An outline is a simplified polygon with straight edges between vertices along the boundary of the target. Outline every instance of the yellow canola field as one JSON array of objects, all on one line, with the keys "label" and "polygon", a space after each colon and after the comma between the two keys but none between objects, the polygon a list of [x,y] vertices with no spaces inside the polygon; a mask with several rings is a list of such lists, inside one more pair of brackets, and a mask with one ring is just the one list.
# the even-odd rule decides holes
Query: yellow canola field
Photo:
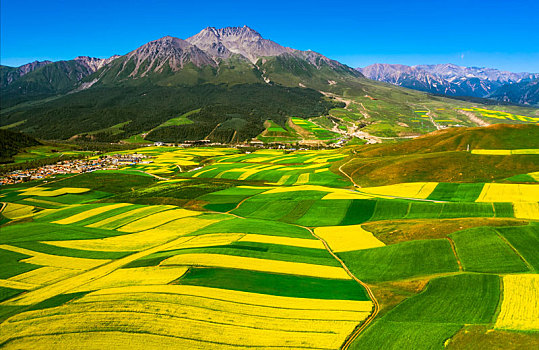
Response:
[{"label": "yellow canola field", "polygon": [[[135,233],[101,239],[83,240],[49,241],[45,243],[66,248],[86,250],[105,251],[112,251],[116,252],[123,251],[137,251],[155,246],[159,244],[163,244],[173,239],[190,233],[216,222],[217,220],[198,219],[195,217],[188,217],[186,218],[177,220],[173,223],[177,224],[177,228],[171,227],[167,229],[160,227]],[[185,237],[185,241],[192,239],[194,237]]]},{"label": "yellow canola field", "polygon": [[266,272],[316,277],[338,279],[351,279],[345,270],[339,267],[293,262],[264,259],[216,254],[180,254],[164,260],[161,264],[162,266],[171,265],[180,265],[203,266],[243,269]]},{"label": "yellow canola field", "polygon": [[182,237],[171,240],[166,243],[141,251],[137,252],[115,260],[71,277],[60,280],[54,283],[43,287],[17,296],[3,303],[9,305],[26,305],[35,304],[60,294],[69,292],[71,290],[109,274],[118,269],[136,260],[160,251],[166,250],[180,242],[188,240],[189,238]]},{"label": "yellow canola field", "polygon": [[2,212],[3,216],[9,219],[18,219],[33,216],[34,214],[34,207],[32,206],[25,205],[13,203],[7,203],[7,204]]},{"label": "yellow canola field", "polygon": [[325,249],[325,248],[322,242],[316,239],[309,239],[297,238],[278,236],[262,235],[256,234],[247,234],[240,238],[239,241],[261,243],[275,244],[291,246],[308,248]]},{"label": "yellow canola field", "polygon": [[473,149],[472,151],[471,149],[471,154],[486,155],[511,155],[511,150],[499,150],[481,149]]},{"label": "yellow canola field", "polygon": [[23,189],[18,192],[23,195],[34,196],[43,196],[50,197],[57,196],[65,194],[76,194],[85,193],[91,190],[87,188],[72,188],[66,187],[57,189],[53,189],[45,187],[32,187],[34,188]]},{"label": "yellow canola field", "polygon": [[112,228],[111,225],[118,220],[124,219],[132,216],[134,222],[135,219],[139,219],[149,214],[154,213],[158,210],[162,211],[175,208],[174,206],[166,205],[161,206],[151,206],[139,208],[107,218],[103,220],[87,225],[85,227],[93,227],[98,228],[103,227]]},{"label": "yellow canola field", "polygon": [[299,175],[297,180],[294,185],[303,185],[309,182],[310,173],[303,173]]},{"label": "yellow canola field", "polygon": [[525,149],[505,150],[501,150],[481,149],[476,149],[471,151],[472,154],[487,155],[534,155],[539,154],[539,149]]},{"label": "yellow canola field", "polygon": [[532,184],[510,184],[490,183],[486,183],[476,201],[477,202],[539,202],[539,186]]},{"label": "yellow canola field", "polygon": [[281,186],[279,185],[284,185],[286,182],[291,176],[292,175],[285,175],[281,176],[281,177],[277,183],[274,184]]},{"label": "yellow canola field", "polygon": [[286,309],[327,311],[336,310],[340,311],[344,310],[354,312],[370,312],[373,305],[371,301],[340,300],[332,299],[324,299],[302,298],[279,296],[232,290],[199,286],[183,285],[165,285],[161,286],[141,286],[98,290],[87,295],[79,301],[83,301],[89,298],[107,295],[117,295],[120,299],[124,294],[156,293],[174,295],[188,295],[244,304]]},{"label": "yellow canola field", "polygon": [[385,196],[399,197],[410,198],[415,198],[424,199],[428,197],[436,187],[439,184],[435,182],[418,182],[416,183],[403,183],[385,186],[373,187],[361,188],[361,192]]},{"label": "yellow canola field", "polygon": [[89,259],[55,255],[48,254],[37,252],[22,248],[6,245],[0,245],[0,249],[7,250],[31,256],[31,257],[20,260],[20,262],[44,266],[57,267],[61,268],[68,267],[72,269],[87,270],[104,264],[110,261],[105,259]]},{"label": "yellow canola field", "polygon": [[236,241],[246,234],[240,233],[214,233],[212,234],[207,234],[196,236],[188,237],[190,238],[188,241],[180,243],[170,248],[173,249],[180,249],[193,248],[206,247],[220,245],[225,245],[230,244]]},{"label": "yellow canola field", "polygon": [[316,185],[297,185],[299,186],[285,187],[278,187],[272,188],[272,189],[262,193],[262,195],[265,194],[282,193],[286,192],[305,191],[313,191],[332,192],[336,192],[347,191],[345,190],[339,189],[335,189],[327,187]]},{"label": "yellow canola field", "polygon": [[79,213],[66,218],[55,221],[52,223],[61,224],[70,224],[78,222],[92,217],[96,215],[104,213],[113,209],[128,206],[132,204],[126,203],[118,203],[116,204],[106,205]]},{"label": "yellow canola field", "polygon": [[186,267],[161,267],[152,266],[148,267],[126,268],[116,270],[111,273],[89,283],[83,285],[71,291],[72,292],[76,292],[96,290],[107,288],[121,287],[141,285],[165,285],[181,277],[189,269]]},{"label": "yellow canola field", "polygon": [[[52,206],[55,208],[60,208],[66,206],[66,204],[58,203],[60,202],[55,202],[47,200],[40,199],[33,197],[28,197],[24,199],[26,201],[24,202],[29,202],[36,203],[36,206],[45,205]],[[44,212],[45,211],[41,211],[40,214]]]},{"label": "yellow canola field", "polygon": [[184,209],[176,209],[157,213],[132,222],[119,228],[118,231],[123,232],[137,232],[152,229],[178,219],[200,215],[202,213],[198,212]]},{"label": "yellow canola field", "polygon": [[46,266],[33,270],[11,277],[10,280],[19,282],[32,284],[39,285],[44,285],[56,282],[56,281],[73,276],[81,272],[80,270],[59,267]]},{"label": "yellow canola field", "polygon": [[532,177],[534,180],[535,178],[535,181],[539,182],[539,172],[535,172],[527,174]]},{"label": "yellow canola field", "polygon": [[26,290],[30,290],[39,287],[39,285],[31,284],[29,283],[16,281],[8,279],[0,279],[0,287],[10,288],[17,289]]},{"label": "yellow canola field", "polygon": [[340,252],[357,250],[373,248],[385,246],[385,244],[372,235],[372,233],[365,230],[359,225],[351,225],[347,226],[337,226],[319,227],[314,230],[315,234],[324,239],[334,252]]},{"label": "yellow canola field", "polygon": [[496,328],[520,330],[539,330],[539,274],[523,274],[521,275],[507,275],[503,277],[503,299],[501,309],[495,325]]},{"label": "yellow canola field", "polygon": [[165,315],[169,318],[184,318],[192,320],[251,328],[255,325],[259,325],[255,328],[293,332],[299,332],[304,331],[324,333],[341,333],[348,330],[353,325],[357,325],[357,320],[341,320],[337,321],[320,319],[316,321],[308,320],[304,318],[283,320],[279,315],[279,310],[275,310],[276,316],[267,313],[256,315],[241,312],[242,306],[236,304],[236,310],[222,310],[217,308],[218,303],[209,302],[210,309],[196,305],[188,305],[176,303],[164,303],[160,301],[123,300],[121,301],[98,301],[73,303],[65,307],[28,313],[20,317],[14,317],[9,321],[13,322],[38,317],[49,317],[55,315],[95,313],[131,313],[135,315],[139,313],[158,315]]},{"label": "yellow canola field", "polygon": [[514,202],[513,205],[514,213],[516,218],[530,219],[535,220],[539,220],[539,203],[535,202]]},{"label": "yellow canola field", "polygon": [[[142,350],[163,348],[164,349],[179,349],[204,350],[208,348],[208,344],[200,341],[157,335],[116,331],[94,332],[88,332],[46,335],[35,336],[20,338],[11,340],[5,347],[5,349],[22,349],[49,350],[53,348],[76,349],[105,349],[128,350]],[[212,344],[212,349],[238,349],[226,345]]]},{"label": "yellow canola field", "polygon": [[[243,302],[242,300],[235,301],[231,300],[221,299],[220,295],[215,294],[214,297],[184,293],[176,293],[172,294],[170,290],[163,292],[160,285],[155,293],[149,292],[141,292],[139,288],[147,288],[152,286],[137,286],[135,292],[126,292],[119,295],[116,291],[119,289],[112,289],[114,293],[97,295],[91,294],[86,295],[80,299],[73,301],[73,303],[83,303],[114,302],[118,304],[131,301],[154,302],[165,304],[177,304],[207,309],[218,310],[226,312],[258,316],[263,315],[270,317],[278,317],[284,319],[323,320],[344,321],[356,321],[358,322],[368,316],[372,307],[372,303],[368,301],[363,301],[364,305],[364,310],[360,311],[356,310],[338,310],[310,309],[300,308],[278,307],[270,305],[261,305]],[[322,308],[331,299],[324,302],[321,299],[319,304]],[[264,301],[265,294],[254,294]],[[295,299],[304,300],[301,298],[290,298]],[[103,292],[109,292],[106,288]],[[126,289],[132,290],[126,286]]]},{"label": "yellow canola field", "polygon": [[[248,326],[236,323],[241,316],[231,315],[229,323],[217,323],[210,321],[163,315],[156,315],[148,313],[126,312],[86,312],[61,315],[42,316],[38,318],[7,322],[3,323],[0,333],[0,342],[4,343],[12,338],[31,337],[46,335],[72,333],[85,333],[89,330],[101,332],[127,330],[131,333],[153,334],[180,338],[195,339],[206,343],[206,348],[212,348],[215,343],[221,344],[247,346],[254,348],[273,347],[280,347],[299,348],[308,347],[330,349],[339,347],[346,337],[355,327],[358,323],[352,322],[341,322],[342,327],[335,327],[339,333],[329,329],[323,332],[309,331],[309,321],[304,321],[304,329],[300,331],[292,331],[286,328],[287,322],[282,322],[284,330],[278,330],[265,328],[265,323],[252,324]],[[52,348],[64,348],[63,344],[56,342]],[[116,348],[116,344],[110,344],[110,348]],[[48,309],[49,313],[56,310]]]}]

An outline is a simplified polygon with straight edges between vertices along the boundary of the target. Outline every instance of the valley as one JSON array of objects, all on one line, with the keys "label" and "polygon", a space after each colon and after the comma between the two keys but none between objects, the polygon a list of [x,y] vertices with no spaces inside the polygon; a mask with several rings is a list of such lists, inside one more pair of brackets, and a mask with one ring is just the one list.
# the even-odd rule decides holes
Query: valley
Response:
[{"label": "valley", "polygon": [[[101,59],[82,56],[72,60],[35,62],[18,67],[1,66],[0,264],[0,347],[7,349],[146,349],[150,348],[193,349],[518,349],[539,347],[539,256],[539,109],[527,101],[498,101],[485,93],[465,97],[369,79],[358,70],[310,50],[303,51],[283,46],[245,27],[206,28],[185,40],[167,35],[123,54]],[[469,68],[462,73],[501,77],[487,91],[504,79],[518,85],[529,75]],[[422,67],[442,76],[440,66]]]}]

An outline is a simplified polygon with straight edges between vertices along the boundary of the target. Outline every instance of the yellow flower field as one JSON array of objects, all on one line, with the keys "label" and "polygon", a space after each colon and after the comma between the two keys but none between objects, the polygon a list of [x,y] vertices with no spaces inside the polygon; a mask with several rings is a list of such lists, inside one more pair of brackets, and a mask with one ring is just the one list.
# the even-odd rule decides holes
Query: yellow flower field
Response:
[{"label": "yellow flower field", "polygon": [[[324,332],[308,330],[313,321],[304,321],[303,330],[299,331],[290,330],[285,321],[281,320],[283,330],[269,329],[265,327],[268,318],[260,317],[265,321],[249,325],[237,324],[237,319],[231,317],[227,323],[216,323],[211,321],[192,319],[185,317],[176,317],[169,315],[155,315],[147,313],[129,312],[86,312],[60,315],[42,316],[38,318],[5,322],[0,332],[0,342],[4,342],[12,338],[68,333],[73,333],[93,331],[113,331],[124,330],[133,333],[140,333],[161,335],[182,338],[195,339],[206,343],[207,348],[213,343],[249,346],[256,348],[271,347],[288,347],[293,348],[304,347],[323,348],[330,349],[339,347],[348,333],[354,329],[357,323],[353,322],[340,322],[341,327],[330,326]],[[48,309],[50,313],[55,309]],[[114,344],[110,346],[115,349]],[[56,345],[61,348],[61,344]]]},{"label": "yellow flower field", "polygon": [[33,196],[41,196],[52,197],[61,195],[66,194],[78,194],[87,192],[90,190],[87,188],[71,188],[67,187],[55,189],[44,187],[31,187],[33,188],[24,189],[19,191],[22,195]]},{"label": "yellow flower field", "polygon": [[253,258],[218,254],[180,254],[164,260],[161,264],[162,266],[173,265],[187,265],[244,269],[257,271],[297,275],[326,278],[341,279],[350,279],[350,276],[340,267],[328,266],[303,263]]},{"label": "yellow flower field", "polygon": [[164,303],[160,301],[124,300],[120,301],[113,300],[109,301],[92,301],[91,303],[79,302],[64,307],[27,313],[19,317],[15,316],[9,321],[14,322],[36,317],[49,317],[58,315],[70,317],[70,314],[103,314],[130,313],[134,315],[140,314],[164,315],[171,319],[177,318],[243,327],[251,327],[255,325],[261,329],[294,332],[306,331],[321,333],[341,333],[348,330],[351,326],[357,324],[356,320],[337,320],[320,319],[315,321],[303,318],[289,318],[284,320],[280,318],[278,309],[274,311],[275,315],[266,313],[258,315],[242,312],[242,307],[236,304],[236,309],[223,310],[218,309],[214,303],[209,302],[209,308],[202,305],[188,305],[181,303]]},{"label": "yellow flower field", "polygon": [[471,151],[472,154],[487,155],[528,155],[539,154],[539,149],[526,149],[504,150],[500,150],[480,149],[475,149]]},{"label": "yellow flower field", "polygon": [[128,293],[147,293],[176,294],[189,295],[240,303],[245,304],[290,309],[313,310],[341,310],[363,312],[371,311],[372,307],[372,301],[339,300],[333,299],[323,299],[301,298],[281,296],[215,288],[187,285],[163,285],[161,286],[141,286],[105,289],[96,291],[89,294],[82,299],[94,296],[109,295],[120,295]]},{"label": "yellow flower field", "polygon": [[514,213],[516,218],[530,219],[535,220],[539,220],[539,203],[535,202],[514,202],[513,205]]},{"label": "yellow flower field", "polygon": [[92,259],[80,258],[48,254],[37,252],[22,248],[6,245],[0,245],[0,249],[7,250],[31,256],[32,257],[21,260],[21,262],[44,266],[57,267],[61,268],[66,267],[73,269],[84,270],[91,269],[104,264],[110,261],[105,259]]},{"label": "yellow flower field", "polygon": [[511,150],[498,150],[480,149],[473,149],[472,151],[471,149],[471,154],[486,155],[511,155]]},{"label": "yellow flower field", "polygon": [[189,269],[186,267],[161,267],[152,266],[148,267],[144,267],[123,269],[119,269],[101,278],[81,286],[71,292],[89,291],[107,288],[142,285],[156,285],[167,284],[181,277]]},{"label": "yellow flower field", "polygon": [[286,182],[291,176],[292,175],[283,175],[279,180],[279,181],[274,184],[279,186],[281,185],[284,185]]},{"label": "yellow flower field", "polygon": [[161,226],[174,220],[180,219],[182,218],[200,215],[202,213],[184,209],[175,209],[173,210],[169,210],[162,212],[157,213],[132,222],[119,228],[118,231],[125,232],[137,232],[154,228],[158,226]]},{"label": "yellow flower field", "polygon": [[7,203],[2,212],[2,215],[9,219],[18,219],[33,216],[35,207],[26,205],[14,203]]},{"label": "yellow flower field", "polygon": [[39,287],[39,285],[32,284],[25,282],[21,282],[8,279],[0,279],[0,287],[11,288],[15,289],[30,290]]},{"label": "yellow flower field", "polygon": [[294,185],[303,185],[309,182],[310,173],[303,173],[299,175],[297,180]]},{"label": "yellow flower field", "polygon": [[72,269],[68,268],[58,267],[45,266],[40,268],[11,277],[10,280],[33,284],[38,285],[46,285],[57,281],[62,279],[67,278],[80,273],[80,270]]},{"label": "yellow flower field", "polygon": [[[368,301],[333,300],[286,297],[188,285],[144,285],[103,289],[92,292],[73,302],[56,307],[24,312],[8,319],[0,332],[0,341],[16,338],[9,342],[12,346],[23,346],[39,340],[50,346],[65,347],[74,344],[75,340],[71,335],[79,335],[83,343],[75,342],[79,346],[94,339],[87,333],[100,335],[95,344],[102,344],[119,349],[125,344],[120,341],[142,347],[160,341],[159,345],[168,344],[173,348],[187,346],[191,348],[214,348],[214,342],[225,349],[249,346],[257,348],[302,347],[337,349],[356,326],[370,314],[373,304]],[[186,344],[181,339],[192,339]],[[130,333],[125,337],[123,331]]]},{"label": "yellow flower field", "polygon": [[367,193],[385,196],[397,197],[410,198],[415,198],[424,199],[428,197],[436,187],[439,184],[435,182],[419,182],[415,183],[402,183],[393,185],[374,187],[361,188],[360,191]]},{"label": "yellow flower field", "polygon": [[181,242],[189,240],[189,237],[182,237],[169,240],[162,244],[151,247],[112,261],[74,276],[63,279],[44,287],[21,294],[2,303],[8,305],[29,305],[38,303],[50,298],[77,288],[82,285],[103,277],[124,266],[134,261],[157,252],[169,249]]},{"label": "yellow flower field", "polygon": [[172,249],[179,249],[192,248],[205,247],[219,245],[226,245],[234,242],[238,240],[246,234],[240,233],[215,233],[213,234],[207,234],[196,236],[189,237],[190,239],[171,248]]},{"label": "yellow flower field", "polygon": [[[271,304],[271,295],[251,293],[255,299],[244,302],[238,294],[231,299],[227,294],[228,290],[214,289],[210,288],[200,295],[190,290],[163,288],[169,286],[137,286],[132,288],[130,287],[107,289],[100,290],[100,294],[91,293],[73,302],[85,304],[96,302],[112,302],[121,303],[131,301],[141,301],[156,302],[166,304],[176,304],[218,310],[226,312],[250,315],[263,315],[288,319],[321,320],[346,321],[360,321],[367,317],[373,306],[371,302],[364,301],[359,305],[355,305],[356,310],[325,309],[336,302],[332,300],[308,299],[288,297],[291,305],[282,307]],[[303,308],[301,304],[308,300],[318,305],[319,309],[309,308]],[[154,292],[142,292],[153,287],[158,289]],[[293,307],[295,300],[299,301],[298,305]],[[224,292],[225,296],[221,298],[220,291]],[[118,293],[121,289],[124,293]],[[178,285],[171,285],[177,288]],[[110,294],[102,294],[110,292]]]},{"label": "yellow flower field", "polygon": [[[135,233],[101,239],[81,240],[49,241],[45,243],[66,248],[87,250],[106,251],[136,251],[149,248],[161,244],[165,243],[173,239],[195,231],[215,222],[215,220],[203,220],[192,217],[188,217],[174,221],[175,226],[170,226],[167,228],[160,227]],[[194,237],[185,237],[184,242]]]},{"label": "yellow flower field", "polygon": [[309,239],[297,238],[278,236],[262,235],[256,234],[246,234],[238,240],[240,241],[262,243],[276,244],[292,246],[299,247],[310,248],[325,249],[323,243],[318,240],[314,239]]},{"label": "yellow flower field", "polygon": [[365,230],[359,225],[350,225],[348,226],[337,226],[319,227],[314,230],[315,234],[325,240],[334,252],[341,252],[365,249],[380,247],[386,245],[371,234],[372,233]]},{"label": "yellow flower field", "polygon": [[117,228],[115,227],[111,227],[111,224],[118,220],[130,217],[132,217],[133,221],[147,215],[146,213],[155,213],[157,208],[161,209],[161,211],[176,208],[175,206],[167,205],[161,206],[151,206],[139,208],[123,213],[119,214],[97,222],[85,226],[87,227],[106,228]]},{"label": "yellow flower field", "polygon": [[535,202],[539,201],[539,186],[531,184],[510,184],[490,183],[486,183],[476,201],[477,202]]},{"label": "yellow flower field", "polygon": [[520,330],[539,330],[539,274],[523,274],[521,275],[507,275],[503,277],[503,300],[500,312],[495,325],[496,328]]},{"label": "yellow flower field", "polygon": [[118,203],[116,204],[106,205],[79,213],[66,218],[55,221],[52,223],[61,224],[70,224],[78,222],[92,217],[96,215],[104,213],[113,209],[128,206],[132,204],[126,203]]}]

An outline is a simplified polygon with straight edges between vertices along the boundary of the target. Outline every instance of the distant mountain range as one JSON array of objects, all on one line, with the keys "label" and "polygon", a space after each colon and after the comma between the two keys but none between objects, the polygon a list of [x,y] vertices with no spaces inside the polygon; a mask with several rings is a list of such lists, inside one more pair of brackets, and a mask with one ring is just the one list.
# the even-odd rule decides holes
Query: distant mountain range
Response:
[{"label": "distant mountain range", "polygon": [[[366,67],[356,69],[368,78],[389,83],[396,85],[427,92],[452,96],[466,96],[497,99],[501,101],[524,104],[535,104],[539,103],[537,96],[537,81],[539,77],[539,73],[515,73],[489,68],[463,67],[452,64],[422,65],[410,66],[395,64],[374,64]],[[536,93],[527,90],[535,88]],[[527,85],[534,80],[535,84]]]}]

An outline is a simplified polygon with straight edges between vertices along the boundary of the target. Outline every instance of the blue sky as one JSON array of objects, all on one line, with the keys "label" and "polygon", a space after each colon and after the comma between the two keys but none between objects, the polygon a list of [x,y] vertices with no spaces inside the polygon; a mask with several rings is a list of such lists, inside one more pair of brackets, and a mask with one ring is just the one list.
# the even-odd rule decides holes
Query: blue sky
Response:
[{"label": "blue sky", "polygon": [[116,54],[124,54],[149,41],[168,35],[185,39],[208,26],[218,27],[247,25],[260,32],[264,37],[297,49],[311,49],[354,67],[376,63],[429,64],[450,62],[461,65],[490,67],[516,71],[539,72],[539,0],[485,1],[468,0],[392,1],[209,1],[138,1],[95,0],[91,1],[31,1],[1,0],[0,58],[2,64],[16,66],[35,60],[49,60],[71,59],[79,55],[84,55],[104,58]]}]

